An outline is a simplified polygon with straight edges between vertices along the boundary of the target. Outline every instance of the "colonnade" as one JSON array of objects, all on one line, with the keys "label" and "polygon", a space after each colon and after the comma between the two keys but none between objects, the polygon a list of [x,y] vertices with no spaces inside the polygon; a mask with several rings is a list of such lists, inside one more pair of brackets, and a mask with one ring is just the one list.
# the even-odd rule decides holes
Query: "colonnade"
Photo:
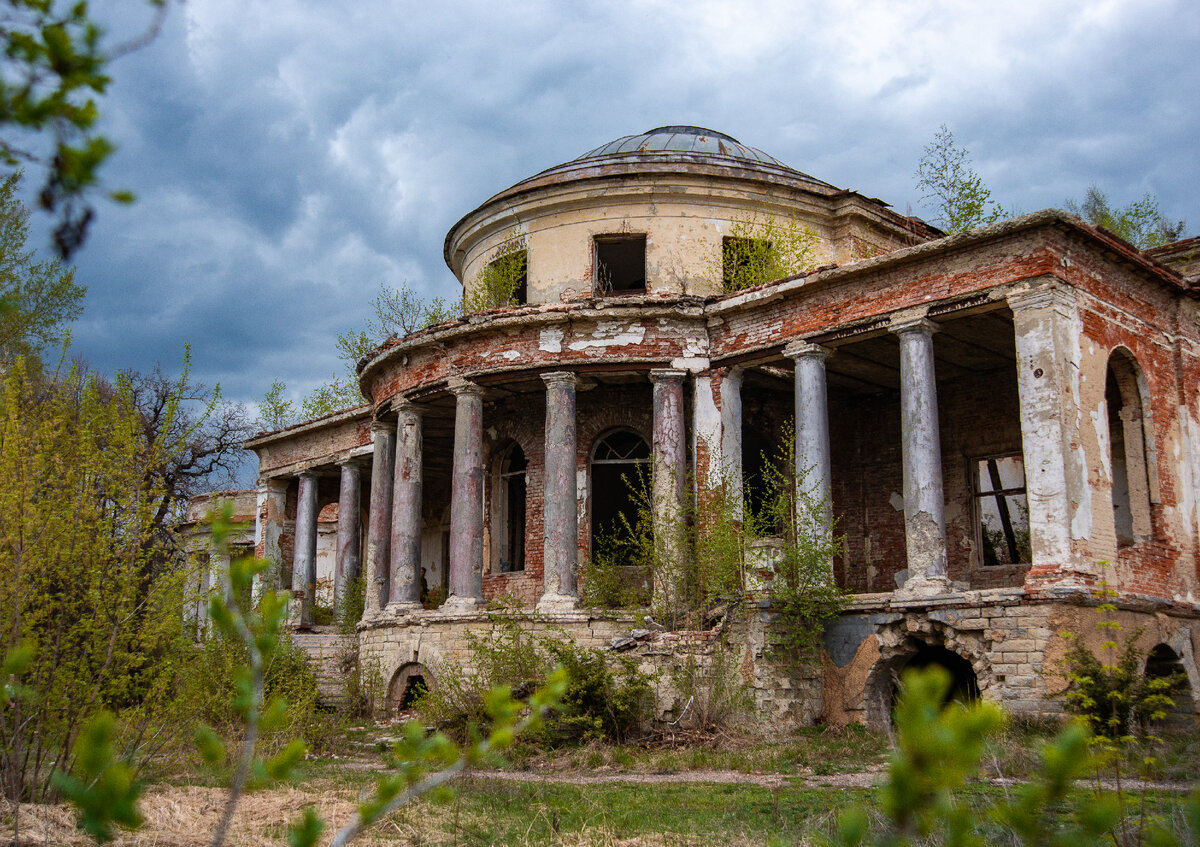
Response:
[{"label": "colonnade", "polygon": [[[899,341],[904,518],[908,575],[902,594],[935,594],[949,590],[943,482],[933,338],[938,325],[921,315],[893,319],[889,329]],[[407,400],[395,406],[396,421],[374,421],[369,526],[364,562],[368,588],[364,612],[369,617],[386,608],[401,612],[420,607],[422,511],[422,410]],[[544,579],[539,609],[564,612],[578,602],[577,565],[578,544],[576,374],[560,371],[543,374],[546,396],[543,508]],[[460,378],[449,387],[456,401],[449,548],[449,595],[444,611],[468,613],[483,603],[483,388]],[[1023,435],[1029,467],[1028,494],[1035,563],[1070,546],[1065,533],[1062,474],[1069,471],[1064,434],[1046,427],[1063,418],[1054,409],[1067,377],[1047,368],[1019,369]],[[807,340],[795,340],[782,352],[795,363],[795,449],[797,478],[815,509],[806,515],[815,532],[832,532],[832,465],[825,361],[830,350]],[[679,524],[685,504],[687,426],[684,419],[685,370],[657,369],[649,372],[653,388],[653,493],[658,530]],[[1035,293],[1013,301],[1018,359],[1039,360],[1047,333],[1063,332],[1071,314],[1061,297]],[[316,476],[309,471],[299,476],[293,590],[301,595],[299,620],[310,621],[312,590],[315,580]],[[735,486],[740,488],[741,371],[732,367],[719,382],[720,422],[712,456]],[[360,566],[357,545],[360,466],[348,460],[341,464],[338,540],[338,587],[357,576]],[[658,544],[671,544],[670,532],[658,531]]]}]

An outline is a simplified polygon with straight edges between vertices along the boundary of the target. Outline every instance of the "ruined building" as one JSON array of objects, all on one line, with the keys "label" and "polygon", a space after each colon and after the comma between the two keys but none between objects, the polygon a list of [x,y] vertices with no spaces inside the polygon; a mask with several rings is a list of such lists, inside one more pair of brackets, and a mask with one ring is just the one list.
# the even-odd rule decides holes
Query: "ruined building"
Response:
[{"label": "ruined building", "polygon": [[[490,598],[506,594],[586,644],[607,645],[635,626],[633,614],[581,608],[577,572],[601,533],[634,507],[623,474],[652,468],[655,516],[665,522],[686,508],[686,487],[749,486],[794,420],[796,460],[814,497],[827,500],[846,549],[833,563],[837,581],[853,594],[846,613],[827,633],[825,666],[801,681],[780,672],[763,645],[771,611],[752,604],[732,648],[765,722],[885,721],[894,672],[908,663],[941,662],[969,687],[1019,713],[1054,711],[1066,630],[1088,634],[1095,616],[1086,603],[1102,582],[1117,591],[1120,621],[1150,650],[1152,671],[1181,667],[1198,690],[1200,530],[1200,307],[1196,240],[1145,252],[1059,211],[1048,210],[948,237],[872,198],[822,182],[724,134],[694,127],[665,127],[612,142],[505,189],[463,217],[445,237],[445,261],[470,294],[499,262],[524,267],[518,305],[488,310],[388,341],[360,363],[363,406],[256,437],[247,444],[259,457],[256,552],[280,563],[301,625],[310,623],[321,517],[337,512],[331,578],[337,591],[360,571],[366,579],[366,609],[357,634],[361,655],[378,660],[397,700],[418,675],[433,685]],[[800,221],[815,233],[814,270],[728,294],[723,287],[741,221]]]}]

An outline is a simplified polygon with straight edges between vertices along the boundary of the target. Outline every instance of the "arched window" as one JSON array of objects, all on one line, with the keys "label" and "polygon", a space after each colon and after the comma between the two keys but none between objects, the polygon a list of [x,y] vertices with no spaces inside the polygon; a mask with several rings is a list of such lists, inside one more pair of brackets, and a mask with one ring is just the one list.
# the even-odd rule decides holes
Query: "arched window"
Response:
[{"label": "arched window", "polygon": [[1105,399],[1109,429],[1109,463],[1112,479],[1112,500],[1115,528],[1118,546],[1128,546],[1151,535],[1150,503],[1157,499],[1157,479],[1148,396],[1143,375],[1133,354],[1120,347],[1111,354],[1106,373]]},{"label": "arched window", "polygon": [[497,536],[499,551],[498,571],[503,572],[524,571],[525,565],[526,490],[526,474],[527,464],[525,454],[519,445],[514,443],[501,457],[498,469],[497,489]]},{"label": "arched window", "polygon": [[[644,469],[639,466],[648,465],[651,458],[650,446],[639,434],[629,430],[616,430],[605,435],[596,442],[591,459],[591,495],[590,499],[592,556],[596,556],[599,551],[613,554],[620,558],[620,546],[611,543],[625,534],[625,527],[636,527],[641,506],[637,487],[643,478],[648,479],[648,467]],[[615,564],[630,564],[618,560]]]}]

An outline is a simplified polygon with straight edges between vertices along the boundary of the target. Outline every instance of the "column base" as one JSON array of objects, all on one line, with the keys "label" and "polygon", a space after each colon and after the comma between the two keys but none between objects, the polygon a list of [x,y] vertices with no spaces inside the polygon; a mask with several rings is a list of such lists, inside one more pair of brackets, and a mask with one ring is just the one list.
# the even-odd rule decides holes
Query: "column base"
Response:
[{"label": "column base", "polygon": [[444,614],[471,614],[476,612],[484,606],[485,602],[480,598],[468,597],[464,597],[456,595],[451,595],[438,609],[437,611]]},{"label": "column base", "polygon": [[947,576],[920,576],[910,578],[905,581],[904,585],[893,592],[893,596],[903,599],[908,598],[920,598],[955,593],[957,589]]},{"label": "column base", "polygon": [[541,597],[536,606],[536,611],[542,613],[558,613],[575,611],[579,605],[579,598],[575,596],[548,592]]},{"label": "column base", "polygon": [[420,602],[414,601],[406,601],[402,602],[393,602],[388,604],[383,611],[387,614],[402,616],[423,610],[423,606]]}]

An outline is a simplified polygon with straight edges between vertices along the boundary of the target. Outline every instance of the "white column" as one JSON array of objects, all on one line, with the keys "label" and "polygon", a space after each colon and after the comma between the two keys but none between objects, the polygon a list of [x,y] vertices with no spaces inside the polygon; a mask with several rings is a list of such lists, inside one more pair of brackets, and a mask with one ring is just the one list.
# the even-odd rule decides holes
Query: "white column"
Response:
[{"label": "white column", "polygon": [[420,410],[414,403],[406,402],[398,406],[397,440],[394,473],[392,518],[390,552],[390,590],[388,607],[398,610],[420,609],[421,530],[423,455],[422,419]]},{"label": "white column", "polygon": [[348,460],[340,463],[339,508],[338,512],[337,539],[334,591],[335,610],[341,614],[346,588],[360,577],[360,498],[361,472],[356,460]]},{"label": "white column", "polygon": [[452,485],[450,542],[450,596],[446,602],[447,611],[473,609],[482,603],[482,548],[483,526],[482,492],[483,478],[482,455],[482,388],[464,380],[459,380],[450,388],[456,399]]},{"label": "white column", "polygon": [[290,612],[293,622],[299,627],[311,627],[313,622],[312,609],[315,596],[317,528],[317,497],[318,479],[315,472],[307,471],[300,474],[297,501],[292,578],[292,604]]},{"label": "white column", "polygon": [[1079,364],[1082,358],[1082,328],[1073,288],[1049,282],[1007,298],[1013,314],[1020,413],[1030,531],[1032,565],[1026,579],[1027,585],[1086,588],[1095,577],[1095,568],[1075,551],[1074,541],[1086,542],[1092,533],[1091,491],[1081,429],[1084,418],[1080,403]]},{"label": "white column", "polygon": [[392,491],[395,456],[395,425],[387,421],[377,420],[371,423],[373,445],[367,547],[365,560],[364,601],[364,619],[375,615],[386,605],[388,592],[388,578],[391,524]]},{"label": "white column", "polygon": [[539,609],[547,611],[565,611],[574,609],[578,602],[576,571],[578,549],[577,452],[575,389],[576,376],[568,372],[555,372],[542,375],[547,387],[546,405],[543,496],[544,510],[544,593],[538,604]]},{"label": "white column", "polygon": [[804,340],[788,344],[782,352],[795,361],[795,468],[798,500],[797,505],[801,526],[812,523],[811,530],[827,537],[832,533],[831,456],[825,363],[828,349]]},{"label": "white column", "polygon": [[892,326],[891,331],[899,336],[900,349],[903,482],[908,578],[901,590],[905,594],[936,594],[948,591],[944,498],[933,343],[932,337],[938,326],[926,318],[902,321]]}]

